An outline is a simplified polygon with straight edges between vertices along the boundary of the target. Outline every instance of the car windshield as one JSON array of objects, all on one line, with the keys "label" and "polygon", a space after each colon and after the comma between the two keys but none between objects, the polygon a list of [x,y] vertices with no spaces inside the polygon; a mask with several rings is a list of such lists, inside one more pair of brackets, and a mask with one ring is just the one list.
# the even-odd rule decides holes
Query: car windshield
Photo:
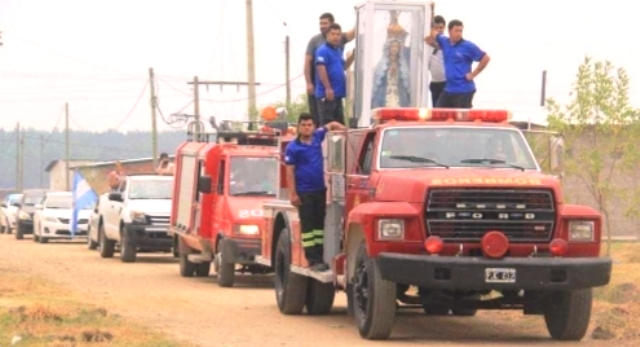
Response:
[{"label": "car windshield", "polygon": [[130,186],[128,195],[129,199],[171,199],[173,188],[173,180],[166,180],[156,179],[142,180],[134,179],[129,182]]},{"label": "car windshield", "polygon": [[277,191],[278,183],[278,161],[272,157],[231,157],[229,190],[231,195],[236,196],[275,196]]},{"label": "car windshield", "polygon": [[44,195],[26,195],[24,198],[24,203],[22,203],[26,206],[34,206],[37,204],[41,203],[44,197]]},{"label": "car windshield", "polygon": [[46,198],[44,207],[50,209],[71,209],[73,201],[72,195],[51,195]]},{"label": "car windshield", "polygon": [[8,198],[8,202],[9,204],[13,204],[18,202],[22,199],[22,195],[10,195]]},{"label": "car windshield", "polygon": [[478,167],[507,168],[523,170],[528,169],[537,169],[536,163],[524,138],[518,130],[503,128],[455,127],[423,127],[401,128],[387,128],[383,135],[379,164],[381,169],[392,168],[437,167],[447,168],[452,167]]}]

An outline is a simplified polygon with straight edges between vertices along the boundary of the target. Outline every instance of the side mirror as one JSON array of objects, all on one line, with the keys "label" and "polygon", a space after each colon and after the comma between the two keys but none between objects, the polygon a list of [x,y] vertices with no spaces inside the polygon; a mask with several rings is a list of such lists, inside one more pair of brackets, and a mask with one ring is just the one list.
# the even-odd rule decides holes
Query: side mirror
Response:
[{"label": "side mirror", "polygon": [[557,135],[550,138],[549,149],[549,156],[550,164],[549,162],[550,173],[559,177],[562,178],[564,173],[564,155],[565,149],[564,140],[562,135]]},{"label": "side mirror", "polygon": [[43,205],[39,203],[34,206],[35,210],[43,210]]},{"label": "side mirror", "polygon": [[211,193],[212,189],[212,180],[210,176],[203,176],[199,177],[198,182],[198,191],[201,193],[206,194]]},{"label": "side mirror", "polygon": [[122,193],[118,192],[111,192],[108,197],[110,201],[123,202],[123,198]]},{"label": "side mirror", "polygon": [[328,149],[327,147],[328,158],[327,169],[328,173],[337,174],[343,174],[345,171],[345,134],[343,133],[332,132],[328,134]]}]

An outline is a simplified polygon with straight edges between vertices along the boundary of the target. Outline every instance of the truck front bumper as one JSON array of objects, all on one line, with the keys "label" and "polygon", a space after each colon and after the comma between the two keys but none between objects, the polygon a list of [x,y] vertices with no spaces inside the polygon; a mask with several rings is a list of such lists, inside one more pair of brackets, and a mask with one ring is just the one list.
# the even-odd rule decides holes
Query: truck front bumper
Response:
[{"label": "truck front bumper", "polygon": [[256,238],[257,239],[235,238],[225,237],[222,244],[224,248],[222,253],[224,258],[223,260],[227,263],[246,264],[244,265],[254,264],[256,256],[261,254],[261,240]]},{"label": "truck front bumper", "polygon": [[16,227],[19,229],[22,234],[33,234],[34,229],[34,225],[32,220],[19,220],[17,223]]},{"label": "truck front bumper", "polygon": [[[379,253],[376,260],[383,279],[396,283],[435,289],[476,290],[564,290],[597,287],[608,284],[610,280],[612,263],[610,258],[517,258],[511,257],[495,260],[477,257],[453,257],[388,253]],[[508,272],[514,275],[508,280],[496,281],[487,274],[497,272]]]},{"label": "truck front bumper", "polygon": [[168,232],[168,227],[161,227],[141,224],[125,223],[125,229],[126,235],[131,242],[133,246],[151,251],[165,251],[170,250],[173,246],[173,238]]}]

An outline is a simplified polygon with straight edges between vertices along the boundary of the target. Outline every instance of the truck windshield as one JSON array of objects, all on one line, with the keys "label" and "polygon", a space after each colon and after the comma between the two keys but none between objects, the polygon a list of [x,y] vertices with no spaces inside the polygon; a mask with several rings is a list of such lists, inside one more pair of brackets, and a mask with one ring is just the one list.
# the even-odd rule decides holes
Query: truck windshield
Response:
[{"label": "truck windshield", "polygon": [[402,128],[387,128],[383,134],[379,163],[380,169],[393,168],[439,167],[447,168],[452,167],[477,167],[506,168],[523,170],[537,168],[535,160],[526,142],[520,132],[514,129],[502,128],[456,127],[420,127]]},{"label": "truck windshield", "polygon": [[72,195],[51,195],[46,198],[45,204],[45,208],[52,209],[72,209]]},{"label": "truck windshield", "polygon": [[173,184],[173,180],[165,180],[151,179],[149,180],[133,180],[129,181],[130,187],[128,195],[129,199],[172,199]]},{"label": "truck windshield", "polygon": [[230,195],[235,196],[275,196],[277,191],[278,183],[278,179],[277,175],[278,169],[278,162],[275,158],[269,157],[232,157],[231,159],[229,187]]}]

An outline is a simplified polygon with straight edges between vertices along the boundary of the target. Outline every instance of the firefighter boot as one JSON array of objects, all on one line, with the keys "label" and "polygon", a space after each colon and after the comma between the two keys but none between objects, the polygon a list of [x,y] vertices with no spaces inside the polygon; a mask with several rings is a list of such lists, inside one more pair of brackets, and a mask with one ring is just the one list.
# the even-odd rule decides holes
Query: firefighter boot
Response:
[{"label": "firefighter boot", "polygon": [[313,250],[313,254],[314,264],[311,265],[311,269],[314,271],[320,272],[325,271],[329,269],[329,266],[325,263],[324,262],[324,252],[323,245],[316,245],[311,249]]}]

